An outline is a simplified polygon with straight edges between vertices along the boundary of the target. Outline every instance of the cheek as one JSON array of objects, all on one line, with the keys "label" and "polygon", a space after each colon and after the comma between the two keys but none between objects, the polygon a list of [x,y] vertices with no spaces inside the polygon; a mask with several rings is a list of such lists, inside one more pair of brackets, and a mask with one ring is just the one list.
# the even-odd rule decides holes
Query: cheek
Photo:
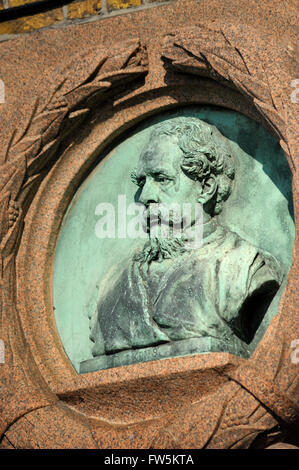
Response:
[{"label": "cheek", "polygon": [[198,201],[197,200],[198,191],[198,188],[195,182],[183,175],[183,176],[180,180],[176,190],[177,190],[177,194],[180,195],[180,199],[184,202],[189,202],[189,203]]},{"label": "cheek", "polygon": [[189,198],[190,202],[198,202],[198,195],[199,197],[198,191],[198,187],[195,185],[191,185],[193,186],[190,186],[189,194]]}]

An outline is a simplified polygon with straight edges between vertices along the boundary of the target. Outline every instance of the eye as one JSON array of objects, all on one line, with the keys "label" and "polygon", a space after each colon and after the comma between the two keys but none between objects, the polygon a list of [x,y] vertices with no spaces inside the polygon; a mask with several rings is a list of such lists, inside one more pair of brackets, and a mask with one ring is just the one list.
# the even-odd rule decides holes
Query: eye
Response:
[{"label": "eye", "polygon": [[156,174],[155,176],[155,180],[159,182],[165,183],[170,181],[170,179],[162,174]]}]

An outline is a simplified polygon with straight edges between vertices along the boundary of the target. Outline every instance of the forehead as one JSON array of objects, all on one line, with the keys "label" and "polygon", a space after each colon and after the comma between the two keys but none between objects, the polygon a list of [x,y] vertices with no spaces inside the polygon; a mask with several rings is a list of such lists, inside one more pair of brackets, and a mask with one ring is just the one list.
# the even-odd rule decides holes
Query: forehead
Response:
[{"label": "forehead", "polygon": [[139,172],[158,171],[162,170],[174,173],[179,168],[179,164],[182,154],[177,142],[177,138],[174,134],[170,136],[161,134],[162,135],[156,135],[149,140],[142,152],[139,159],[138,166]]}]

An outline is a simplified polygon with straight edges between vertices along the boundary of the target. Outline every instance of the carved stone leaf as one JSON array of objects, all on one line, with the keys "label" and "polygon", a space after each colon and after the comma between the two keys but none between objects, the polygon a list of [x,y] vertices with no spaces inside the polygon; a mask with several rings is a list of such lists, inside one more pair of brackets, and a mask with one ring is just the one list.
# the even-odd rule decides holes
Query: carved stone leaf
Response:
[{"label": "carved stone leaf", "polygon": [[0,174],[0,200],[4,193],[9,192],[13,198],[16,198],[22,183],[25,174],[26,168],[26,163],[21,154],[15,160],[6,164],[2,166]]},{"label": "carved stone leaf", "polygon": [[[274,102],[266,73],[258,65],[254,68],[252,62],[245,60],[246,54],[234,45],[232,37],[220,29],[213,29],[202,25],[196,28],[188,28],[174,35],[169,35],[165,38],[162,56],[166,63],[166,67],[186,73],[203,76],[207,76],[218,81],[223,82],[228,86],[232,86],[242,93],[252,98],[253,102],[282,140],[287,148],[286,123],[281,113]],[[258,59],[255,63],[259,63]]]}]

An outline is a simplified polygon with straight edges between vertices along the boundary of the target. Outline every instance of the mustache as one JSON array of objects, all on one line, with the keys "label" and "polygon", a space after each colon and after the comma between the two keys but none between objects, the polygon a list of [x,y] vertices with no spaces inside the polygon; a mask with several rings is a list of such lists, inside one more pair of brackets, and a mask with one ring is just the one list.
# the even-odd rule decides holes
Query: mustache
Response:
[{"label": "mustache", "polygon": [[135,254],[134,261],[138,262],[142,264],[144,263],[149,266],[152,261],[156,261],[161,262],[165,259],[169,259],[176,256],[183,254],[187,251],[185,246],[183,240],[179,239],[172,239],[170,240],[166,239],[154,238],[146,243],[141,251]]},{"label": "mustache", "polygon": [[176,227],[180,228],[183,221],[181,211],[176,211],[172,209],[169,209],[167,205],[161,204],[151,204],[146,206],[144,210],[142,218],[142,222],[143,228],[147,231],[151,226],[158,225],[166,225],[172,227]]}]

